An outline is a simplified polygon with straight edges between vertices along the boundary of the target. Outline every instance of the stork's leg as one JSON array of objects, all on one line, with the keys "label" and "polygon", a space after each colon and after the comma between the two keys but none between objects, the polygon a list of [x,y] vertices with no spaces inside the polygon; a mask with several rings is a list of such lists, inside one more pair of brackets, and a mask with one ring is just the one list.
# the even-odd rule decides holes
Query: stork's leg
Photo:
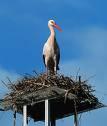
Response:
[{"label": "stork's leg", "polygon": [[57,72],[57,67],[55,65],[54,69],[54,73],[56,76]]},{"label": "stork's leg", "polygon": [[49,68],[47,66],[46,70],[47,78],[49,74]]},{"label": "stork's leg", "polygon": [[48,57],[45,58],[46,70],[46,74],[48,78],[49,72],[49,64]]},{"label": "stork's leg", "polygon": [[46,68],[46,79],[48,79],[49,75],[49,70],[50,69]]},{"label": "stork's leg", "polygon": [[54,58],[54,73],[56,76],[57,72],[57,64],[56,55]]}]

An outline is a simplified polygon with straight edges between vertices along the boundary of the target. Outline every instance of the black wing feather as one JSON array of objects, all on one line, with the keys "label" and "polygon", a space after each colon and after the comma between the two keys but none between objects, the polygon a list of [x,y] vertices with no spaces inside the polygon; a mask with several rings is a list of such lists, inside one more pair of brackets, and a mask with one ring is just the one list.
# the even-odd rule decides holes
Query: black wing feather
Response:
[{"label": "black wing feather", "polygon": [[45,55],[43,55],[43,61],[45,66],[46,66],[45,61]]}]

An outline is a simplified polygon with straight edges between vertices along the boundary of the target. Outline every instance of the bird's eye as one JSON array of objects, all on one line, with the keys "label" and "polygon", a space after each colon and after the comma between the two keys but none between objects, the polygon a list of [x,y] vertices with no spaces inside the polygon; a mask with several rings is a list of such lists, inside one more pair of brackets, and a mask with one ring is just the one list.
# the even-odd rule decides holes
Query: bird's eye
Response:
[{"label": "bird's eye", "polygon": [[52,24],[55,22],[51,21]]}]

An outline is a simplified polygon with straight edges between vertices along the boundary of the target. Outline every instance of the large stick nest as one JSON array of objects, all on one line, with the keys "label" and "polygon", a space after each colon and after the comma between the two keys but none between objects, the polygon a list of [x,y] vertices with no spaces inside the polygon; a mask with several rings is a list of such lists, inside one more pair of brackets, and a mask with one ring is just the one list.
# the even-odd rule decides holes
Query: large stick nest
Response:
[{"label": "large stick nest", "polygon": [[65,96],[69,93],[71,93],[75,95],[76,95],[77,99],[78,102],[85,101],[83,100],[88,100],[89,102],[94,101],[98,101],[96,97],[95,98],[93,94],[91,93],[95,91],[92,88],[92,86],[87,84],[87,81],[81,81],[81,79],[79,76],[78,80],[73,78],[74,77],[69,77],[62,75],[54,75],[48,76],[45,74],[39,74],[34,75],[27,75],[22,78],[22,79],[16,81],[18,82],[12,82],[9,80],[8,88],[10,89],[10,93],[7,94],[4,98],[5,102],[6,100],[10,102],[11,100],[11,104],[15,104],[15,102],[17,99],[17,97],[19,97],[23,95],[27,95],[29,93],[35,92],[41,90],[41,94],[42,94],[42,90],[46,88],[52,87],[53,86],[57,86],[59,88],[66,90]]}]

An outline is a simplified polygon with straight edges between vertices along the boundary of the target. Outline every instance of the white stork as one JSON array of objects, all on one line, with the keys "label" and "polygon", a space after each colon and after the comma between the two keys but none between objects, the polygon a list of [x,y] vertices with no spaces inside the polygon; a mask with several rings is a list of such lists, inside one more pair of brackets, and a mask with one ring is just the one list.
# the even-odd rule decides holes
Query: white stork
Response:
[{"label": "white stork", "polygon": [[56,40],[55,34],[54,27],[58,29],[60,31],[62,31],[60,27],[56,24],[54,20],[49,20],[48,22],[48,26],[50,30],[50,35],[48,39],[44,45],[43,50],[43,60],[47,71],[47,75],[48,74],[52,73],[50,74],[56,74],[57,72],[58,69],[59,71],[59,66],[58,66],[60,58],[60,50]]}]

